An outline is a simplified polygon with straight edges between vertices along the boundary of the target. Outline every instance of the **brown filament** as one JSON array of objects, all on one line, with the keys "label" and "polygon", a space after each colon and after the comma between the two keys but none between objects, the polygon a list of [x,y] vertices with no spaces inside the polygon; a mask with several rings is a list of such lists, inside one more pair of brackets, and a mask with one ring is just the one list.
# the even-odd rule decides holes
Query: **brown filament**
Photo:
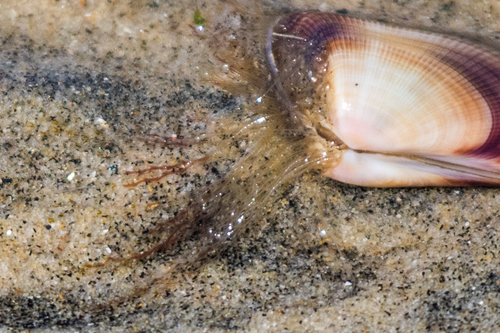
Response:
[{"label": "brown filament", "polygon": [[144,169],[136,171],[129,171],[125,172],[126,175],[135,174],[139,175],[157,170],[163,170],[159,176],[155,177],[147,177],[134,182],[129,183],[124,185],[124,187],[130,188],[138,185],[142,183],[151,182],[157,182],[169,175],[177,174],[181,174],[185,173],[187,169],[197,164],[202,164],[208,161],[209,155],[201,158],[192,160],[186,160],[174,165],[154,166]]}]

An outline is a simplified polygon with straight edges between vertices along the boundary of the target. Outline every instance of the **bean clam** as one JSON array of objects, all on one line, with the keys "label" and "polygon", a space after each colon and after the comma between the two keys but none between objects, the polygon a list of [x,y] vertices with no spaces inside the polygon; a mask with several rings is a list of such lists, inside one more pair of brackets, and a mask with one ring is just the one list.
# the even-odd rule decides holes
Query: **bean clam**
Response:
[{"label": "bean clam", "polygon": [[322,169],[323,174],[339,181],[358,185],[383,187],[418,186],[500,185],[500,53],[486,46],[480,46],[457,37],[391,26],[332,13],[300,12],[281,17],[269,32],[267,43],[267,55],[279,95],[291,119],[322,137],[311,149],[322,150],[333,144],[337,149],[327,154],[338,154],[338,158],[328,160]]},{"label": "bean clam", "polygon": [[[150,249],[124,258],[110,258],[105,262],[144,258],[160,250],[172,250],[184,241],[194,241],[197,247],[176,259],[170,271],[202,263],[202,258],[215,253],[237,235],[263,219],[264,215],[272,212],[272,197],[283,184],[309,170],[321,169],[323,174],[339,181],[357,185],[378,187],[500,185],[500,52],[459,38],[430,32],[401,28],[332,13],[299,12],[280,17],[267,34],[266,51],[277,98],[257,98],[255,115],[225,119],[220,135],[206,136],[206,142],[213,143],[222,138],[232,138],[236,163],[221,179],[194,193],[186,209],[156,225],[150,234],[167,233],[167,237]],[[267,75],[261,71],[260,62],[247,59],[246,44],[236,39],[222,44],[217,34],[212,41],[218,52],[217,58],[230,64],[224,66],[224,76],[214,75],[213,82],[236,95],[241,92],[249,97],[261,96]],[[142,175],[161,169],[161,176],[140,178],[128,185],[133,187],[141,183],[158,181],[169,175],[181,174],[194,165],[217,159],[227,153],[228,143],[224,140],[211,156],[160,167],[152,167],[128,173]],[[167,139],[153,135],[167,145],[191,146],[199,140]],[[277,106],[277,102],[282,102],[285,112]],[[220,45],[229,45],[227,53]]]}]

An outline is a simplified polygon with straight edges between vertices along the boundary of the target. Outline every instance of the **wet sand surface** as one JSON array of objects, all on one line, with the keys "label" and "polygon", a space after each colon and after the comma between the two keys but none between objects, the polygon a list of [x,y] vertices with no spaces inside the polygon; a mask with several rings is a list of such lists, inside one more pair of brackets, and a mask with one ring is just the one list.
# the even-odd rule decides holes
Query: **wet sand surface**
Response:
[{"label": "wet sand surface", "polygon": [[[498,237],[500,201],[499,189],[473,188],[373,189],[344,185],[311,171],[293,180],[271,199],[272,213],[239,235],[212,260],[194,270],[169,274],[173,256],[160,252],[145,259],[90,269],[84,265],[146,250],[161,240],[161,235],[149,235],[146,231],[185,208],[187,194],[221,178],[234,165],[231,159],[195,165],[184,174],[170,176],[160,181],[125,188],[135,177],[124,172],[154,165],[169,165],[229,150],[224,141],[218,146],[168,147],[143,140],[151,134],[197,137],[236,112],[253,112],[243,97],[225,92],[201,79],[207,69],[219,68],[209,37],[217,31],[237,31],[249,20],[274,22],[272,17],[289,10],[310,9],[334,11],[396,24],[475,36],[498,45],[500,7],[496,2],[454,1],[306,1],[263,2],[173,1],[2,1],[0,5],[0,123],[0,331],[22,330],[39,331],[257,331],[280,332],[333,331],[346,332],[499,331],[500,282]],[[256,61],[262,61],[263,46],[258,38],[253,49]],[[205,31],[196,31],[195,8],[199,9]],[[236,35],[254,38],[255,31],[240,32]],[[150,291],[131,297],[140,287]],[[180,252],[197,245],[186,242]]]}]

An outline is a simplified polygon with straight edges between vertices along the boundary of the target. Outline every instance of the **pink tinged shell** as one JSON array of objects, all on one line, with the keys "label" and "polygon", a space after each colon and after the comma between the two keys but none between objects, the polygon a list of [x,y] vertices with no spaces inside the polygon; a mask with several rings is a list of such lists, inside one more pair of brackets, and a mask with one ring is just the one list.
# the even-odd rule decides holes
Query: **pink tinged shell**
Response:
[{"label": "pink tinged shell", "polygon": [[[299,122],[315,125],[306,119],[312,113],[320,115],[334,135],[344,144],[340,159],[327,165],[323,171],[325,175],[340,181],[358,185],[383,187],[398,186],[461,185],[500,185],[500,55],[497,51],[456,38],[432,33],[400,28],[329,13],[306,12],[292,14],[281,18],[270,32],[267,45],[269,62],[274,75],[279,94],[291,116]],[[313,110],[305,110],[311,97],[318,102]]]}]

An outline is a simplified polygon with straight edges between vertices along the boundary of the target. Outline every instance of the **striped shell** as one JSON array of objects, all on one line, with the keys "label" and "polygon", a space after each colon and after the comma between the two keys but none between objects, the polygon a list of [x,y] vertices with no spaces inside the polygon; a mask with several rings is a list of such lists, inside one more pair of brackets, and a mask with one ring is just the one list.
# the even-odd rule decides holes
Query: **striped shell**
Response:
[{"label": "striped shell", "polygon": [[453,37],[415,30],[400,28],[330,13],[306,12],[291,14],[281,18],[270,31],[267,44],[268,57],[279,95],[291,117],[298,123],[314,130],[328,141],[334,141],[340,148],[339,159],[327,164],[323,170],[325,175],[343,182],[365,186],[390,187],[399,186],[466,185],[500,185],[500,54],[495,50]]}]

